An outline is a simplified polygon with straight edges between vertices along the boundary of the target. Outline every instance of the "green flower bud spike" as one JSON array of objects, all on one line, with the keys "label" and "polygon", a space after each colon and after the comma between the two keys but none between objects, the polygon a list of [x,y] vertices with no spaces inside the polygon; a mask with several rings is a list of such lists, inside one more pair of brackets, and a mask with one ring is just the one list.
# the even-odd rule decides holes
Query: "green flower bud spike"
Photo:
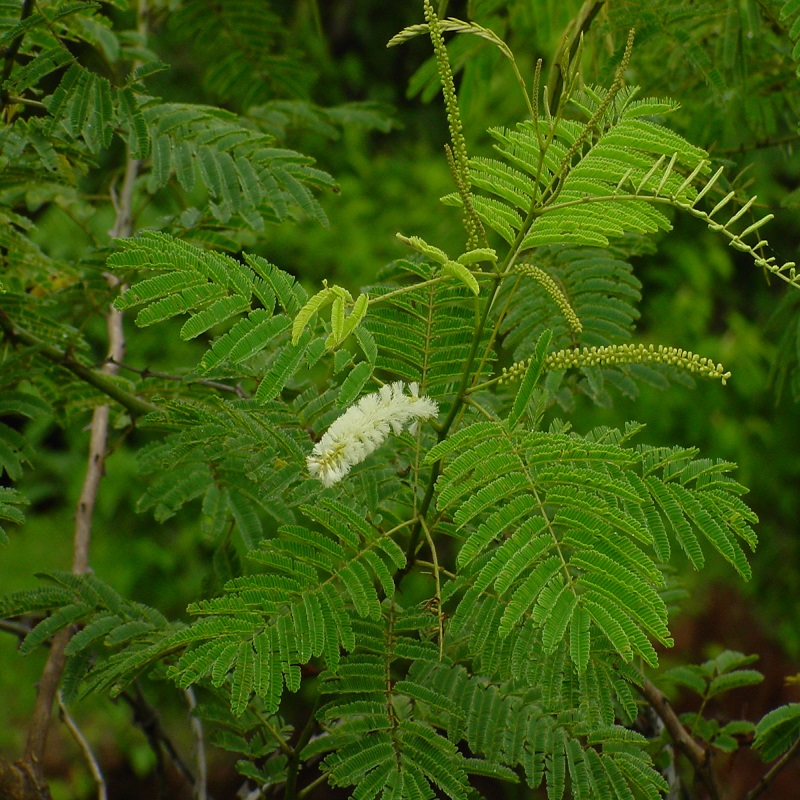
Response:
[{"label": "green flower bud spike", "polygon": [[583,330],[581,321],[571,306],[565,294],[552,277],[547,274],[544,270],[531,264],[524,263],[516,265],[515,270],[519,273],[535,279],[555,302],[573,334],[579,335]]},{"label": "green flower bud spike", "polygon": [[[575,367],[594,366],[609,366],[627,364],[662,364],[672,366],[703,377],[720,380],[724,386],[731,375],[723,366],[689,351],[662,345],[625,344],[596,347],[587,347],[557,351],[546,357],[544,368],[548,371],[563,370]],[[504,368],[499,382],[520,379],[527,368],[528,360],[514,363],[510,368]]]},{"label": "green flower bud spike", "polygon": [[429,0],[424,0],[424,13],[433,47],[441,81],[452,146],[446,148],[448,160],[460,195],[464,205],[464,222],[467,235],[468,250],[478,246],[479,237],[483,230],[482,225],[474,210],[470,188],[469,164],[466,142],[464,135],[452,71],[437,14]]}]

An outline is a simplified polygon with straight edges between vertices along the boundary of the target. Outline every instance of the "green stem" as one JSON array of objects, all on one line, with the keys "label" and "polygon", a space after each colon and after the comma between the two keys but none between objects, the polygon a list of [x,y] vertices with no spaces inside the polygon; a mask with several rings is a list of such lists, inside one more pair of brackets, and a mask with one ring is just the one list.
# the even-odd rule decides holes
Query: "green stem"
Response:
[{"label": "green stem", "polygon": [[43,103],[38,101],[16,96],[9,96],[6,99],[8,104],[12,105],[13,104],[25,105],[37,109],[47,111],[47,106]]},{"label": "green stem", "polygon": [[297,794],[298,800],[302,800],[304,798],[320,785],[327,781],[328,777],[328,773],[323,773]]},{"label": "green stem", "polygon": [[441,592],[440,571],[437,551],[432,537],[424,518],[420,518],[421,525],[433,559],[433,570],[436,589],[438,631],[439,635],[439,661],[443,660],[444,654],[444,620],[442,612],[441,601],[442,594]]},{"label": "green stem", "polygon": [[6,313],[0,308],[0,328],[10,341],[19,343],[34,348],[36,352],[49,361],[68,370],[81,379],[120,404],[134,417],[160,411],[160,407],[123,389],[108,376],[81,363],[69,354],[43,342],[32,334],[14,325]]},{"label": "green stem", "polygon": [[280,750],[290,759],[295,757],[296,753],[295,749],[291,747],[278,731],[260,711],[254,709],[254,712],[259,721],[269,732],[278,743]]},{"label": "green stem", "polygon": [[289,758],[287,770],[287,776],[284,793],[284,800],[298,800],[297,783],[300,765],[300,755],[302,751],[311,738],[316,720],[315,716],[320,703],[321,694],[317,693],[315,701],[306,723],[293,749],[293,753]]},{"label": "green stem", "polygon": [[[428,568],[432,570],[436,568],[436,565],[432,562],[421,559],[417,559],[416,564],[424,568]],[[439,572],[452,580],[458,576],[454,573],[438,565]],[[26,627],[24,635],[23,636],[30,632]]]},{"label": "green stem", "polygon": [[[465,401],[472,368],[475,360],[482,335],[492,306],[500,285],[500,276],[496,276],[490,295],[486,300],[481,318],[477,325],[467,360],[463,370],[461,382],[449,413],[438,434],[437,439],[440,443],[446,438]],[[422,520],[426,515],[432,501],[435,490],[435,485],[441,469],[441,460],[437,460],[433,465],[427,487],[417,515],[417,520],[413,529],[406,552],[406,565],[398,572],[397,584],[412,568],[422,532]]]},{"label": "green stem", "polygon": [[397,289],[382,295],[371,298],[369,304],[373,307],[380,302],[392,297],[442,282],[445,276],[441,275],[434,278]]}]

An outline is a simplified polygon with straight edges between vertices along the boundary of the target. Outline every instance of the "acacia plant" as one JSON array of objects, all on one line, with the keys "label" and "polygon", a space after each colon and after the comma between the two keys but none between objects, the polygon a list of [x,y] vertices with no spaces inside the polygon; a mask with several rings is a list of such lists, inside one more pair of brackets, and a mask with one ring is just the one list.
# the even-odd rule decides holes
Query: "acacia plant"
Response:
[{"label": "acacia plant", "polygon": [[[159,680],[186,692],[213,745],[236,752],[253,795],[311,796],[316,786],[351,787],[355,798],[472,798],[492,782],[525,783],[552,799],[659,798],[680,780],[675,761],[684,757],[712,796],[720,796],[710,749],[736,749],[738,736],[755,733],[755,747],[776,765],[753,792],[760,793],[799,747],[800,707],[782,706],[758,723],[679,719],[656,684],[657,650],[672,645],[668,609],[675,596],[669,556],[678,547],[697,570],[715,552],[746,581],[757,521],[729,464],[689,448],[641,444],[639,424],[577,432],[550,411],[577,391],[603,403],[614,390],[634,394],[637,381],[685,376],[726,382],[726,368],[670,342],[647,346],[633,339],[640,285],[628,261],[678,213],[697,217],[767,274],[798,287],[796,268],[771,256],[752,202],[728,189],[722,167],[663,123],[676,102],[643,96],[625,81],[632,32],[609,86],[584,83],[577,34],[561,51],[558,93],[543,87],[541,64],[526,77],[506,44],[486,27],[439,16],[426,0],[423,20],[397,34],[390,46],[424,34],[432,42],[451,137],[445,151],[456,189],[443,200],[464,231],[462,251],[448,253],[397,224],[407,252],[359,294],[328,284],[311,296],[288,272],[247,249],[267,226],[304,216],[325,220],[315,193],[335,185],[309,158],[283,146],[266,113],[292,108],[328,125],[363,124],[371,109],[270,104],[267,80],[293,91],[301,78],[295,63],[264,44],[258,27],[281,27],[258,3],[234,2],[214,18],[201,2],[185,2],[176,24],[206,47],[231,26],[242,35],[208,75],[212,91],[234,91],[241,114],[149,95],[145,80],[163,67],[148,48],[149,29],[166,9],[140,0],[132,24],[127,3],[7,1],[0,5],[5,50],[2,92],[2,376],[0,458],[10,480],[18,477],[30,451],[18,418],[53,414],[69,425],[92,409],[90,463],[76,516],[74,570],[42,575],[42,584],[1,601],[7,629],[23,634],[22,653],[50,645],[25,753],[16,765],[1,763],[0,776],[16,798],[47,795],[41,763],[54,695],[66,713],[89,692],[117,696],[143,681]],[[146,488],[138,506],[166,526],[185,505],[200,505],[203,535],[214,545],[218,589],[190,604],[188,622],[122,596],[89,567],[89,532],[110,431],[135,432]],[[529,111],[517,125],[489,129],[494,153],[471,158],[443,36],[482,37],[503,54]],[[180,375],[127,369],[123,329],[129,316],[137,327],[164,325],[165,335],[203,343],[196,361]],[[95,230],[81,260],[65,264],[36,237],[35,216],[59,206],[83,224],[105,195],[115,218],[108,234]],[[706,698],[760,680],[744,656],[726,652],[711,662],[670,675]],[[22,524],[25,499],[14,488],[0,488],[2,519]],[[97,366],[89,319],[106,318],[108,356]]]}]

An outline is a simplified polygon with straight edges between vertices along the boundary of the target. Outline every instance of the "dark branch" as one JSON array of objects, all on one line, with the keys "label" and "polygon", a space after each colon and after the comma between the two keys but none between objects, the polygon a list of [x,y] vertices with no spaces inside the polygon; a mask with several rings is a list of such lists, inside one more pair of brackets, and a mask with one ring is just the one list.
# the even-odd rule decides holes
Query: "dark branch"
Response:
[{"label": "dark branch", "polygon": [[778,775],[800,751],[800,736],[794,743],[770,769],[769,771],[762,776],[754,788],[749,791],[745,800],[755,800],[763,794],[769,787]]},{"label": "dark branch", "polygon": [[143,368],[139,368],[123,363],[116,363],[120,369],[136,373],[145,379],[151,378],[181,382],[189,385],[196,384],[226,392],[233,393],[242,399],[246,399],[250,396],[239,385],[233,386],[216,381],[172,374],[155,371],[147,367]]},{"label": "dark branch", "polygon": [[677,748],[684,754],[691,764],[697,777],[705,786],[712,800],[720,800],[721,796],[714,771],[709,752],[694,739],[680,720],[667,697],[651,681],[643,677],[643,685],[637,688],[654,709],[663,722]]},{"label": "dark branch", "polygon": [[[134,686],[134,692],[123,692],[120,696],[129,706],[133,712],[134,723],[142,730],[159,762],[162,762],[162,748],[177,770],[194,790],[197,785],[197,780],[191,770],[182,759],[174,744],[162,726],[161,721],[156,710],[147,700],[137,682]],[[214,800],[207,793],[206,800]]]},{"label": "dark branch", "polygon": [[51,362],[68,370],[81,379],[120,404],[134,417],[161,410],[158,406],[131,393],[126,391],[114,382],[112,378],[83,364],[66,352],[46,344],[30,333],[14,325],[6,313],[0,308],[0,328],[11,342],[36,348],[36,353]]}]

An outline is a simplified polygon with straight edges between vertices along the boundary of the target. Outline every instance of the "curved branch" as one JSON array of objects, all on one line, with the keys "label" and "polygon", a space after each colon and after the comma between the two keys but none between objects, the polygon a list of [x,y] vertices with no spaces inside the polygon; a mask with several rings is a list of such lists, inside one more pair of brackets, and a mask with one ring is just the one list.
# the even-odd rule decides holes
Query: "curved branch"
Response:
[{"label": "curved branch", "polygon": [[[72,572],[80,576],[89,570],[89,552],[93,514],[99,485],[104,473],[109,423],[110,405],[96,407],[92,417],[88,463],[75,515]],[[37,690],[32,719],[26,743],[24,761],[29,764],[37,782],[47,790],[42,765],[53,704],[66,660],[66,649],[73,631],[67,627],[54,637]],[[70,356],[40,342],[39,351],[47,358],[60,364],[122,404],[133,414],[149,413],[157,407],[119,388],[112,380],[119,370],[116,362],[123,361],[125,348],[122,314],[111,306],[107,313],[108,358],[101,371],[97,372],[79,363]],[[116,218],[111,234],[118,237],[129,237],[132,231],[132,203],[135,184],[142,162],[128,156],[126,163],[125,174],[119,202],[115,202]],[[20,340],[29,335],[14,329],[8,317],[0,309],[0,326],[13,339]],[[115,276],[106,276],[110,286],[114,286],[119,282]],[[104,789],[102,782],[98,782],[99,788]]]},{"label": "curved branch", "polygon": [[800,751],[800,736],[794,743],[770,769],[770,770],[761,777],[755,787],[747,793],[745,800],[755,800],[763,794],[769,787],[778,775]]},{"label": "curved branch", "polygon": [[71,716],[63,700],[61,691],[59,689],[58,696],[59,709],[63,721],[69,730],[84,755],[96,784],[98,791],[98,800],[107,800],[108,795],[105,780],[98,762],[87,740],[75,721]]},{"label": "curved branch", "polygon": [[705,786],[712,800],[720,800],[721,796],[710,757],[710,753],[695,740],[680,720],[668,699],[660,689],[643,676],[643,684],[637,688],[662,720],[677,748],[687,757],[693,768],[696,776]]},{"label": "curved branch", "polygon": [[78,361],[68,353],[45,343],[29,332],[15,326],[4,310],[0,307],[0,328],[10,341],[35,348],[37,353],[49,361],[68,370],[81,379],[120,404],[134,417],[141,416],[152,412],[161,411],[160,407],[123,389],[105,372],[93,369]]}]

